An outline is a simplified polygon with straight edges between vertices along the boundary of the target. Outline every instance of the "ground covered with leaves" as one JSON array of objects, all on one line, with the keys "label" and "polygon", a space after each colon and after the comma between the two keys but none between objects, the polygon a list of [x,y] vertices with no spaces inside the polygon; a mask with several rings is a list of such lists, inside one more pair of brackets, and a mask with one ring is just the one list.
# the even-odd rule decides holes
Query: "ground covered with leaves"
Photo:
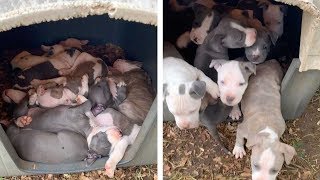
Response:
[{"label": "ground covered with leaves", "polygon": [[[208,132],[204,127],[191,130],[181,130],[172,122],[164,123],[164,173],[165,179],[242,179],[251,179],[250,155],[247,149],[247,155],[242,159],[237,160],[233,157],[222,152]],[[305,180],[320,179],[320,92],[318,91],[308,106],[304,113],[300,118],[286,122],[287,126],[286,130],[281,140],[286,143],[295,147],[297,153],[290,165],[284,165],[277,179],[284,180],[291,180],[300,179]],[[221,124],[219,127],[220,137],[228,149],[232,151],[235,141],[237,123]]]},{"label": "ground covered with leaves", "polygon": [[[21,176],[16,176],[4,178],[2,179],[7,180],[102,180],[109,179],[103,170],[99,170],[95,171],[81,173],[67,174],[51,174],[41,175]],[[115,178],[113,179],[120,180],[124,179],[128,180],[132,179],[133,180],[157,180],[157,165],[150,165],[146,166],[141,166],[125,168],[118,168],[115,172]]]}]

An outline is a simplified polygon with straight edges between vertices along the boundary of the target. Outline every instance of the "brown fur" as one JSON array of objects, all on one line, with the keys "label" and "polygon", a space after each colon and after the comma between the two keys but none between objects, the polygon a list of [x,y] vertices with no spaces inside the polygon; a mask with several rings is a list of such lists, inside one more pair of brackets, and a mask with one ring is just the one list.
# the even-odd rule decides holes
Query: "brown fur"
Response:
[{"label": "brown fur", "polygon": [[123,103],[119,104],[119,111],[131,119],[132,119],[134,124],[142,125],[143,122],[147,115],[155,97],[155,93],[151,85],[151,81],[149,77],[146,72],[141,69],[135,69],[130,71],[122,73],[114,74],[109,76],[116,84],[123,80],[126,84],[127,90],[127,96]]}]

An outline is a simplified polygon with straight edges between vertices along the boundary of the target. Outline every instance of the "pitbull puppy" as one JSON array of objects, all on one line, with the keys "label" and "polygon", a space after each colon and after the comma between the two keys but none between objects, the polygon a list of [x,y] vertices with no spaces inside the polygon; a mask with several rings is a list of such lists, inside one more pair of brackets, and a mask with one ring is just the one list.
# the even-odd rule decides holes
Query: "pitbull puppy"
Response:
[{"label": "pitbull puppy", "polygon": [[[215,66],[218,68],[222,65],[219,63],[215,64],[212,60],[223,59],[229,59],[228,54],[228,48],[237,48],[246,47],[250,46],[254,44],[256,39],[256,30],[252,28],[248,28],[241,25],[239,21],[227,17],[222,19],[218,25],[208,36],[203,44],[198,47],[194,65],[202,71],[215,82],[218,82],[218,86],[224,86],[222,82],[217,81],[217,72],[221,74],[231,71],[233,75],[228,75],[229,83],[228,88],[224,87],[219,87],[220,90],[228,89],[228,93],[221,96],[222,100],[226,105],[233,106],[233,110],[230,115],[234,119],[239,119],[241,113],[237,104],[240,102],[243,93],[245,89],[243,85],[245,84],[245,79],[242,77],[247,77],[247,74],[252,74],[254,68],[248,68],[248,70],[243,70],[248,66],[252,67],[251,63],[243,63],[239,66],[238,62],[233,62],[227,66],[232,69],[227,70],[227,68],[216,72],[209,69]],[[241,66],[243,69],[240,69]]]},{"label": "pitbull puppy", "polygon": [[270,51],[271,46],[275,44],[277,40],[277,36],[276,38],[273,33],[271,33],[268,29],[263,26],[262,26],[261,22],[257,21],[252,21],[248,23],[251,25],[249,26],[255,28],[257,31],[257,37],[255,42],[252,46],[248,47],[245,48],[245,53],[247,60],[255,64],[259,64],[264,62],[267,58],[268,55]]},{"label": "pitbull puppy", "polygon": [[[92,142],[89,147],[91,151],[88,152],[88,145],[86,139],[81,135],[72,131],[64,130],[54,133],[49,131],[45,131],[21,128],[11,125],[6,132],[18,155],[23,159],[29,161],[35,162],[52,164],[61,163],[69,163],[86,160],[88,162],[93,163],[91,158],[96,154],[104,154],[104,150],[109,152],[104,155],[108,155],[111,150],[120,140],[122,136],[120,132],[117,128],[112,128],[98,134],[92,137]],[[45,143],[48,146],[44,146]]]},{"label": "pitbull puppy", "polygon": [[195,14],[195,18],[193,22],[191,32],[185,32],[178,38],[176,43],[179,48],[185,48],[189,44],[190,40],[199,45],[202,44],[204,40],[207,36],[217,25],[222,18],[226,16],[239,21],[247,21],[248,18],[253,18],[253,10],[247,10],[237,9],[233,7],[230,7],[222,5],[213,5],[209,7],[196,2],[193,6],[193,9]]},{"label": "pitbull puppy", "polygon": [[5,102],[9,103],[13,103],[17,104],[21,102],[20,101],[28,94],[24,92],[19,90],[13,89],[5,89],[2,94],[2,98]]},{"label": "pitbull puppy", "polygon": [[[79,99],[80,97],[85,98],[84,95],[88,93],[89,89],[88,84],[88,78],[89,78],[87,74],[86,74],[82,77],[81,81],[81,85],[78,88],[78,93],[75,93],[68,88],[67,86],[65,87],[56,87],[47,89],[42,85],[38,86],[37,91],[33,93],[31,93],[29,100],[29,104],[32,105],[36,104],[42,106],[40,107],[50,108],[55,107],[61,105],[77,105],[79,102],[80,104]],[[77,101],[77,103],[74,102]]]},{"label": "pitbull puppy", "polygon": [[203,44],[198,47],[194,63],[195,67],[201,70],[208,76],[216,82],[216,73],[212,71],[209,67],[212,59],[229,59],[228,54],[228,48],[239,48],[252,46],[256,40],[256,30],[252,28],[249,28],[243,25],[239,21],[232,19],[228,17],[223,18],[215,29],[209,33],[208,37],[205,40]]},{"label": "pitbull puppy", "polygon": [[62,53],[66,48],[61,45],[57,45],[49,46],[42,45],[41,48],[42,50],[46,52],[45,54],[41,56],[33,55],[30,53],[26,51],[23,51],[14,57],[10,62],[13,69],[20,68],[18,69],[25,70],[34,66],[38,64],[40,64],[49,60],[48,57],[58,56],[58,54]]},{"label": "pitbull puppy", "polygon": [[286,15],[287,11],[287,6],[283,4],[273,4],[269,1],[260,1],[260,3],[259,3],[263,10],[263,15],[264,23],[265,25],[275,38],[275,42],[282,36],[284,27],[284,16]]},{"label": "pitbull puppy", "polygon": [[201,104],[201,100],[205,95],[206,92],[210,94],[212,98],[217,99],[219,95],[218,86],[200,70],[190,65],[186,62],[181,59],[176,58],[172,57],[164,58],[164,62],[163,66],[164,72],[164,95],[169,111],[174,115],[177,126],[181,129],[194,128],[199,126],[199,112]]},{"label": "pitbull puppy", "polygon": [[240,116],[241,116],[241,112],[238,105],[239,104],[246,89],[248,85],[249,78],[252,74],[256,74],[256,66],[250,62],[243,61],[242,57],[232,61],[228,60],[212,60],[209,66],[210,68],[214,67],[217,72],[217,81],[220,93],[220,98],[223,103],[229,106],[233,107],[231,112],[229,116],[235,120],[239,120]]},{"label": "pitbull puppy", "polygon": [[195,16],[195,18],[192,24],[192,28],[190,34],[190,39],[196,44],[202,44],[208,33],[214,29],[216,27],[219,22],[221,18],[221,13],[211,7],[208,7],[198,3],[193,4],[193,9]]},{"label": "pitbull puppy", "polygon": [[[118,83],[115,88],[117,88],[112,90],[111,90],[109,86],[111,83],[109,79],[108,80],[104,78],[103,79],[99,78],[97,78],[95,83],[92,87],[91,85],[88,95],[88,99],[92,102],[93,106],[91,110],[92,113],[95,117],[107,108],[113,108],[118,110],[119,109],[119,105],[126,99],[127,95],[127,88],[125,83],[123,82]],[[110,91],[114,91],[113,93]]]},{"label": "pitbull puppy", "polygon": [[58,55],[51,58],[50,57],[48,61],[35,65],[28,69],[22,71],[17,74],[16,83],[14,87],[18,88],[19,89],[29,89],[31,86],[30,82],[35,79],[39,79],[39,80],[55,78],[59,76],[59,70],[68,67],[72,67],[75,62],[75,61],[80,54],[80,51],[77,50],[73,48],[70,48],[65,50],[61,53]]},{"label": "pitbull puppy", "polygon": [[141,126],[134,123],[128,117],[117,111],[111,108],[107,108],[102,112],[99,115],[95,116],[90,112],[85,113],[90,119],[91,125],[93,125],[93,129],[87,138],[89,145],[92,141],[91,138],[96,134],[102,131],[103,132],[107,130],[111,126],[116,126],[121,131],[122,135],[121,139],[117,143],[110,152],[110,156],[105,165],[105,169],[108,177],[114,177],[114,172],[118,163],[123,157],[126,150],[128,146],[133,144],[140,130]]},{"label": "pitbull puppy", "polygon": [[244,139],[247,139],[246,146],[252,149],[251,161],[252,175],[252,179],[275,179],[281,168],[284,161],[289,164],[296,152],[294,148],[279,141],[285,130],[285,122],[281,114],[280,91],[280,86],[283,76],[283,72],[279,64],[276,60],[271,60],[257,66],[257,75],[250,78],[248,87],[241,102],[241,106],[244,118],[243,122],[238,125],[236,139],[236,143],[233,152],[236,158],[241,158],[246,154],[244,148]]},{"label": "pitbull puppy", "polygon": [[82,46],[85,45],[87,45],[89,42],[89,40],[80,40],[73,38],[69,38],[63,41],[60,41],[59,44],[65,47],[74,47],[82,50]]},{"label": "pitbull puppy", "polygon": [[[100,140],[93,141],[94,136],[98,133],[91,127],[90,122],[90,118],[86,114],[90,113],[92,105],[90,101],[87,101],[82,104],[74,107],[70,106],[58,106],[50,109],[36,108],[28,108],[27,103],[19,104],[18,108],[19,109],[15,111],[16,115],[18,114],[22,115],[15,121],[18,126],[25,129],[29,129],[41,131],[46,132],[57,133],[65,131],[70,131],[79,134],[83,137],[89,137],[89,135],[92,137],[90,142],[87,142],[89,147],[90,147],[89,162],[90,163],[100,156],[97,156],[97,152],[105,152],[105,154],[99,154],[103,156],[107,156],[113,148],[109,148],[109,151],[104,150],[109,147],[111,143],[115,141],[108,141],[108,138],[103,138],[104,136],[97,136]],[[110,118],[105,120],[108,121],[113,118],[118,121],[110,124],[109,128],[100,132],[105,132],[119,123],[122,124],[122,119],[117,119],[118,115],[113,112],[106,116],[100,117],[101,121],[105,121],[104,118]],[[51,136],[45,133],[43,133],[44,136]],[[127,133],[126,129],[121,132]],[[116,142],[112,147],[118,143]],[[93,136],[92,133],[96,133]],[[53,141],[55,138],[53,136]],[[96,144],[98,142],[101,144]],[[55,161],[50,159],[48,160]]]},{"label": "pitbull puppy", "polygon": [[123,81],[126,85],[126,97],[124,101],[120,103],[117,110],[132,120],[132,123],[139,124],[137,125],[142,125],[148,113],[153,102],[155,97],[155,93],[152,87],[151,80],[147,73],[142,69],[142,64],[139,62],[119,59],[113,63],[113,68],[119,72],[112,72],[112,74],[109,74],[107,78],[111,92],[115,98],[115,94],[116,85]]},{"label": "pitbull puppy", "polygon": [[62,85],[66,87],[72,91],[74,93],[78,94],[79,90],[78,90],[81,85],[81,80],[83,76],[87,74],[89,76],[88,81],[89,86],[92,85],[97,77],[104,76],[108,73],[108,69],[106,65],[100,58],[96,58],[87,53],[81,53],[72,67],[68,69],[60,69],[59,74],[63,76],[61,77],[51,79],[47,79],[43,80],[35,79],[31,81],[31,85],[34,87],[38,87],[40,85],[47,85],[54,84]]}]

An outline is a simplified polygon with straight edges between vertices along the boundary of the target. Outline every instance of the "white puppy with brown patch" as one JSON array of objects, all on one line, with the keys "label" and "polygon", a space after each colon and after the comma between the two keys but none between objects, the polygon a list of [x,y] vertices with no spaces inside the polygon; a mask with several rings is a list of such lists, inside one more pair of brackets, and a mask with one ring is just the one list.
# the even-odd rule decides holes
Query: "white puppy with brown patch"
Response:
[{"label": "white puppy with brown patch", "polygon": [[178,58],[168,57],[164,59],[163,65],[164,83],[164,95],[169,111],[174,115],[177,126],[181,129],[186,129],[195,128],[199,126],[199,112],[201,104],[201,99],[205,96],[206,92],[212,96],[212,98],[217,99],[219,95],[219,90],[217,84],[207,77],[203,72],[196,68],[192,66],[183,60]]},{"label": "white puppy with brown patch", "polygon": [[251,77],[249,84],[241,102],[241,107],[244,118],[242,123],[238,125],[236,139],[236,143],[233,152],[236,158],[241,158],[246,154],[244,148],[244,139],[247,139],[246,147],[252,148],[251,160],[252,176],[252,180],[264,179],[271,180],[276,179],[276,177],[282,167],[284,160],[288,165],[296,153],[295,149],[291,146],[284,143],[280,142],[280,138],[285,130],[285,122],[281,114],[280,91],[280,86],[283,75],[282,69],[276,60],[271,60],[257,66],[256,76]]}]

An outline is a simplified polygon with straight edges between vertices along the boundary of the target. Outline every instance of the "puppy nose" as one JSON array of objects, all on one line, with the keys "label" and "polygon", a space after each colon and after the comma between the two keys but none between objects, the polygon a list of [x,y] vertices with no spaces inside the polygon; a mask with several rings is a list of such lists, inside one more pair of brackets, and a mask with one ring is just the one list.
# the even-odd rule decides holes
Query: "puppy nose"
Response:
[{"label": "puppy nose", "polygon": [[183,129],[188,129],[190,126],[190,124],[185,121],[182,121],[182,123],[180,123],[180,127]]},{"label": "puppy nose", "polygon": [[261,55],[254,55],[252,56],[254,61],[258,60],[260,56]]},{"label": "puppy nose", "polygon": [[232,103],[232,102],[235,98],[236,97],[228,96],[227,95],[226,99],[228,103]]}]

